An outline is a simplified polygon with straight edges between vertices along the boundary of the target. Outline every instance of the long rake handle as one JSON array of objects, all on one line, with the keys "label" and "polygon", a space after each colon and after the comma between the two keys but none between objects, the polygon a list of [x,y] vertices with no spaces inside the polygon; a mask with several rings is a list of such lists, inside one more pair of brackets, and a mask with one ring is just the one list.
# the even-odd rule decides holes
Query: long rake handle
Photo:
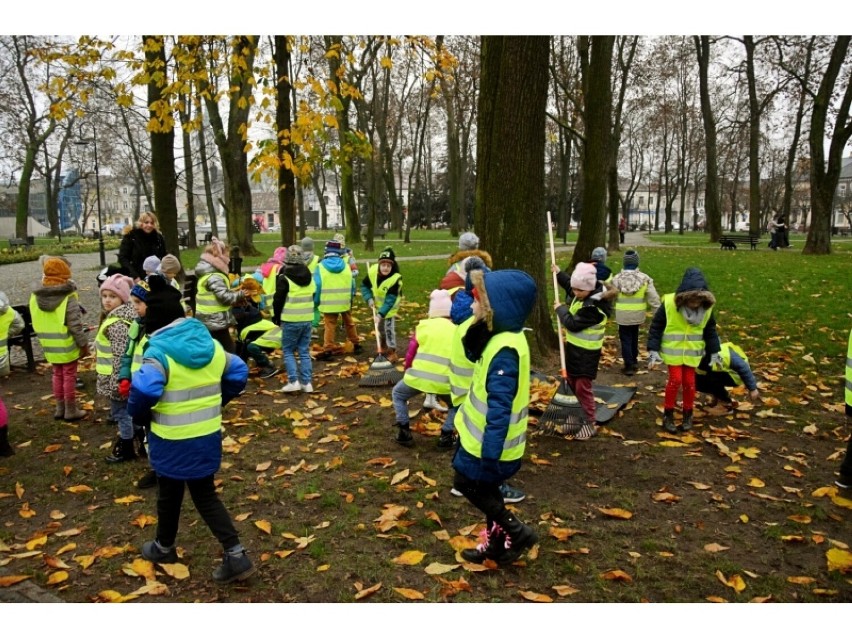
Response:
[{"label": "long rake handle", "polygon": [[[375,290],[373,299],[374,303],[371,307],[372,314],[373,318],[374,328],[374,332],[376,340],[377,349],[377,353],[381,355],[381,346],[380,339],[378,318],[375,307]],[[366,264],[368,276],[369,278],[370,265],[369,261],[367,261]]]},{"label": "long rake handle", "polygon": [[[559,339],[560,360],[561,368],[561,373],[563,380],[567,380],[567,371],[565,349],[563,338],[563,327],[557,315],[557,323]],[[553,236],[551,214],[549,210],[547,212],[547,222],[551,260],[552,264],[556,265],[554,240]],[[557,279],[557,275],[551,268],[554,291],[554,297],[555,301],[559,301],[559,289]]]}]

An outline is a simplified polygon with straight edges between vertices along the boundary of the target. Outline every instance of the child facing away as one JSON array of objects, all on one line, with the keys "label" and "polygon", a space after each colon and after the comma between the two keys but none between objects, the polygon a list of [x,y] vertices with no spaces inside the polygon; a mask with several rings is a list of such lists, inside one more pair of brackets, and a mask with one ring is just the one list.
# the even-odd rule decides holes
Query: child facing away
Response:
[{"label": "child facing away", "polygon": [[343,322],[347,338],[353,345],[353,353],[358,354],[363,351],[351,311],[352,302],[355,292],[355,285],[352,272],[343,256],[339,242],[330,241],[326,243],[324,256],[314,272],[315,292],[315,303],[322,315],[324,326],[323,350],[315,357],[319,360],[328,360],[342,351],[334,340],[339,317]]},{"label": "child facing away", "polygon": [[408,403],[411,398],[421,393],[449,396],[450,392],[449,371],[452,342],[456,327],[450,319],[451,301],[449,293],[438,288],[430,293],[429,316],[418,323],[410,340],[405,362],[405,375],[392,389],[392,399],[396,420],[393,426],[397,429],[396,442],[405,447],[414,447],[414,439],[410,430]]},{"label": "child facing away", "polygon": [[276,283],[278,274],[285,262],[287,251],[286,247],[280,246],[275,248],[273,254],[268,260],[258,267],[257,272],[261,277],[261,282],[263,290],[263,298],[261,308],[268,310],[272,308],[273,299],[276,289]]},{"label": "child facing away", "polygon": [[184,493],[187,488],[197,511],[223,548],[223,562],[213,573],[213,579],[220,585],[247,578],[257,570],[241,543],[231,516],[216,493],[215,474],[222,464],[222,407],[245,389],[248,373],[247,366],[235,355],[226,352],[197,319],[185,317],[179,293],[159,278],[150,278],[145,325],[149,340],[141,368],[133,375],[128,407],[130,413],[137,421],[150,422],[149,459],[157,475],[157,526],[155,539],[144,543],[140,552],[145,559],[159,563],[174,563],[178,561],[176,542]]},{"label": "child facing away", "polygon": [[229,328],[235,323],[230,309],[244,298],[243,290],[231,288],[229,277],[228,251],[223,242],[214,236],[201,255],[194,271],[197,277],[196,310],[195,316],[210,332],[211,336],[223,346],[228,353],[235,353],[235,343]]},{"label": "child facing away", "polygon": [[[7,377],[11,371],[10,357],[8,343],[8,338],[19,334],[25,327],[25,322],[22,316],[10,305],[9,300],[5,292],[0,291],[0,377]],[[8,440],[8,413],[5,405],[0,395],[0,457],[12,456],[15,452]]]},{"label": "child facing away", "polygon": [[613,276],[612,271],[606,264],[607,252],[605,248],[601,246],[597,246],[592,252],[590,257],[590,261],[595,267],[598,280],[603,282],[610,283]]},{"label": "child facing away", "polygon": [[[288,379],[288,383],[281,388],[280,392],[313,392],[310,347],[314,309],[314,297],[316,287],[313,276],[307,266],[300,246],[294,245],[289,247],[283,270],[278,274],[272,308],[273,323],[280,326],[282,330],[281,348]],[[296,359],[298,353],[298,366]]]},{"label": "child facing away", "polygon": [[598,279],[598,272],[593,264],[585,262],[576,265],[570,277],[563,273],[555,263],[550,267],[557,275],[557,280],[561,287],[570,289],[570,296],[565,304],[555,301],[554,306],[559,321],[566,329],[565,345],[567,382],[584,412],[584,423],[574,438],[580,440],[588,439],[597,434],[595,397],[592,388],[593,382],[597,375],[604,338],[606,323],[612,315],[612,302],[618,294],[615,288]]},{"label": "child facing away", "polygon": [[395,363],[398,359],[395,327],[402,296],[402,277],[392,247],[388,246],[380,253],[377,264],[371,265],[361,284],[361,295],[371,309],[375,309],[378,316],[380,351],[391,363]]},{"label": "child facing away", "polygon": [[516,474],[520,468],[527,438],[530,368],[529,346],[523,331],[525,321],[534,307],[537,293],[535,281],[526,272],[515,270],[500,270],[489,272],[475,270],[470,272],[473,296],[474,323],[468,329],[463,342],[468,360],[475,363],[470,388],[455,417],[455,426],[459,434],[459,444],[453,459],[454,476],[453,487],[485,515],[486,522],[481,543],[477,547],[463,550],[462,557],[467,561],[481,563],[489,558],[502,565],[511,564],[538,541],[538,533],[506,508],[500,485]]},{"label": "child facing away", "polygon": [[88,417],[88,412],[80,409],[77,402],[76,391],[77,372],[79,360],[89,354],[88,337],[82,321],[82,312],[75,283],[71,278],[70,263],[64,257],[42,256],[42,282],[31,294],[29,304],[33,327],[38,336],[46,358],[52,369],[52,388],[55,405],[54,420],[76,421]]},{"label": "child facing away", "polygon": [[346,245],[345,240],[345,235],[338,233],[333,236],[333,241],[338,242],[340,245],[343,252],[343,256],[353,274],[353,278],[357,278],[359,274],[359,270],[356,258],[354,257],[354,253],[351,248]]},{"label": "child facing away", "polygon": [[615,305],[615,319],[617,324],[624,366],[622,370],[623,374],[630,376],[638,372],[639,330],[645,321],[647,309],[650,307],[655,313],[661,302],[652,278],[639,269],[639,255],[634,249],[628,249],[623,256],[623,268],[611,281],[612,286],[619,292]]},{"label": "child facing away", "polygon": [[704,275],[698,268],[688,267],[675,293],[664,295],[660,306],[653,317],[649,330],[647,348],[649,352],[649,370],[661,362],[668,366],[668,377],[665,389],[663,427],[668,433],[677,433],[677,428],[674,421],[674,409],[679,390],[683,387],[683,419],[680,429],[685,432],[693,428],[693,413],[696,390],[695,371],[705,354],[709,355],[711,366],[721,367],[720,346],[713,310],[716,299],[709,289]]},{"label": "child facing away", "polygon": [[107,463],[119,463],[136,459],[134,428],[132,419],[127,412],[127,399],[120,394],[120,384],[121,359],[127,349],[129,329],[138,315],[130,298],[130,292],[134,284],[133,278],[117,274],[106,279],[100,288],[101,306],[104,314],[95,339],[97,383],[96,388],[98,394],[108,399],[110,406],[110,417],[118,424],[119,434],[111,453],[106,459]]},{"label": "child facing away", "polygon": [[738,402],[731,397],[727,389],[744,385],[749,392],[750,398],[755,402],[759,397],[759,392],[756,380],[749,365],[748,359],[744,351],[738,346],[730,342],[721,343],[720,354],[721,364],[711,365],[709,354],[705,353],[696,369],[696,391],[711,395],[711,400],[705,406],[712,407],[719,405],[727,412],[732,411],[738,406]]}]

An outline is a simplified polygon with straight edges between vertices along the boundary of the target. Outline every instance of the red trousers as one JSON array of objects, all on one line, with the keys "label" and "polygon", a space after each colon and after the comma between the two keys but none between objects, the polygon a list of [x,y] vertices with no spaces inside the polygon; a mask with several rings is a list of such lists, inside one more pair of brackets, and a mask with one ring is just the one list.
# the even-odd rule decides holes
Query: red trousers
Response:
[{"label": "red trousers", "polygon": [[56,401],[72,401],[76,399],[76,383],[78,364],[78,360],[62,364],[52,364],[52,386],[53,396]]},{"label": "red trousers", "polygon": [[596,422],[596,408],[594,394],[592,389],[593,379],[586,377],[574,377],[568,374],[567,379],[569,386],[577,398],[590,424],[594,425]]},{"label": "red trousers", "polygon": [[668,380],[665,388],[664,407],[667,410],[674,410],[679,389],[683,386],[683,410],[692,410],[694,406],[694,401],[696,393],[695,368],[684,365],[668,366]]}]

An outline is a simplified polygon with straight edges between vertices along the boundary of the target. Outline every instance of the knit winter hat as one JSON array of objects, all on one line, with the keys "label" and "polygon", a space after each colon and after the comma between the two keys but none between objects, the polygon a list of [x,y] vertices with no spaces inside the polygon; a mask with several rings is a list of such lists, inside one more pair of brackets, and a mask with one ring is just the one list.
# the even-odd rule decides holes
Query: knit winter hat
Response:
[{"label": "knit winter hat", "polygon": [[153,255],[146,258],[143,263],[143,269],[146,274],[151,274],[156,272],[160,269],[161,265],[161,260],[157,256]]},{"label": "knit winter hat", "polygon": [[101,291],[107,290],[113,292],[121,299],[122,303],[126,303],[129,299],[131,289],[134,285],[133,278],[119,274],[114,274],[105,280],[100,287]]},{"label": "knit winter hat", "polygon": [[430,295],[429,312],[429,318],[445,317],[449,317],[450,315],[452,304],[451,296],[447,290],[437,289],[432,291]]},{"label": "knit winter hat", "polygon": [[475,250],[479,248],[479,244],[480,240],[473,232],[467,232],[462,234],[459,238],[458,246],[459,250]]},{"label": "knit winter hat", "polygon": [[638,268],[639,264],[639,255],[634,249],[630,249],[625,252],[623,259],[623,268],[627,270],[634,270]]},{"label": "knit winter hat", "polygon": [[285,263],[290,265],[303,264],[305,263],[304,257],[302,249],[299,245],[291,245],[287,250],[286,258]]},{"label": "knit winter hat", "polygon": [[312,238],[305,236],[300,242],[300,246],[303,252],[314,252],[314,242]]},{"label": "knit winter hat", "polygon": [[396,262],[395,253],[391,246],[387,246],[380,254],[378,260],[379,264],[383,261],[394,263]]},{"label": "knit winter hat", "polygon": [[345,237],[344,235],[340,233],[336,233],[333,237],[333,241],[339,243],[341,248],[345,248]]},{"label": "knit winter hat", "polygon": [[607,258],[607,252],[605,248],[599,246],[592,250],[591,256],[591,261],[600,262],[605,262]]},{"label": "knit winter hat", "polygon": [[180,261],[175,255],[167,254],[162,259],[160,263],[160,272],[165,274],[174,276],[180,272],[182,267]]},{"label": "knit winter hat", "polygon": [[341,256],[343,252],[342,247],[340,243],[332,240],[325,244],[325,251],[324,256]]},{"label": "knit winter hat", "polygon": [[148,282],[150,290],[147,295],[146,303],[147,307],[145,318],[145,331],[150,334],[185,316],[185,312],[181,302],[181,293],[168,283],[164,278],[155,276],[150,278]]},{"label": "knit winter hat", "polygon": [[[143,302],[147,302],[147,296],[150,290],[148,283],[144,280],[140,280],[139,282],[134,285],[130,291],[131,297],[135,297]],[[154,277],[160,277],[155,275]]]},{"label": "knit winter hat", "polygon": [[597,285],[597,278],[595,266],[592,263],[582,262],[577,264],[571,276],[570,282],[572,289],[591,291],[595,289]]},{"label": "knit winter hat", "polygon": [[224,244],[214,236],[200,257],[200,259],[215,267],[219,271],[226,274],[229,272],[229,267],[227,255],[227,251]]},{"label": "knit winter hat", "polygon": [[47,286],[58,286],[63,284],[71,278],[71,273],[70,264],[64,257],[45,257],[42,267],[43,271],[42,285]]}]

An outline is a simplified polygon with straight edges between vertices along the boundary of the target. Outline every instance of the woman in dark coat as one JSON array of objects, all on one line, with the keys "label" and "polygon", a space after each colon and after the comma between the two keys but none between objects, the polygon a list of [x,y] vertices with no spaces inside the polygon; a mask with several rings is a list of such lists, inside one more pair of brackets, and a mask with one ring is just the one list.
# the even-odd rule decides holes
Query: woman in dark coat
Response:
[{"label": "woman in dark coat", "polygon": [[150,256],[155,256],[161,259],[167,254],[165,240],[159,229],[157,217],[152,212],[145,212],[140,215],[133,229],[123,236],[117,259],[121,265],[123,272],[137,281],[145,278],[145,272],[143,268],[143,261]]}]

